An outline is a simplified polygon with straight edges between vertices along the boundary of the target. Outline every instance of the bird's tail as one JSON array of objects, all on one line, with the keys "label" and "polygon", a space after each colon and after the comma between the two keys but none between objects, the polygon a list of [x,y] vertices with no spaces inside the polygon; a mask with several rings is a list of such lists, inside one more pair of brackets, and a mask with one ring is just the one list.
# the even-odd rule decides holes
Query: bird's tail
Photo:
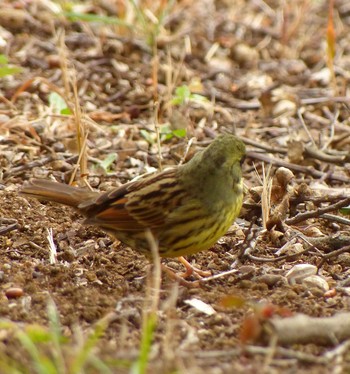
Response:
[{"label": "bird's tail", "polygon": [[99,193],[82,188],[73,187],[68,185],[63,184],[42,179],[32,179],[24,185],[20,191],[20,194],[28,197],[32,197],[36,198],[40,200],[51,201],[70,206],[77,208],[82,201],[90,199],[95,197]]}]

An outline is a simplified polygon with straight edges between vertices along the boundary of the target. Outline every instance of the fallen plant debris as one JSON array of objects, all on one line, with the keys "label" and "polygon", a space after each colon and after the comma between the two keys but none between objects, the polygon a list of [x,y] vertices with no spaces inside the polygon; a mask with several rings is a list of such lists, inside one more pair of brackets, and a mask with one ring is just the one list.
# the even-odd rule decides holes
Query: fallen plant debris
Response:
[{"label": "fallen plant debris", "polygon": [[[66,4],[50,1],[2,1],[0,12],[0,311],[0,366],[4,373],[35,373],[35,367],[67,368],[67,372],[92,371],[107,367],[110,372],[166,372],[221,373],[272,372],[322,373],[350,371],[348,325],[350,261],[349,219],[350,141],[348,82],[348,50],[350,30],[349,6],[346,1],[313,2],[191,1],[88,1]],[[201,281],[202,288],[187,290],[153,271],[142,254],[114,241],[99,229],[82,225],[83,217],[66,207],[24,199],[17,192],[32,177],[85,187],[102,192],[119,186],[142,174],[184,163],[221,133],[236,133],[248,147],[243,169],[245,196],[240,218],[211,249],[186,258],[193,266],[213,273]],[[219,301],[230,294],[249,301],[228,309],[219,307]],[[265,319],[258,315],[253,305],[274,305],[265,309]],[[166,265],[179,272],[179,263],[168,258]],[[247,327],[243,345],[240,332]]]},{"label": "fallen plant debris", "polygon": [[315,343],[321,345],[335,346],[342,342],[350,340],[350,313],[339,313],[329,317],[311,317],[306,315],[300,314],[285,318],[273,318],[268,321],[270,326],[266,326],[264,332],[266,335],[264,339],[270,340],[272,336],[277,340],[278,344],[286,345]]}]

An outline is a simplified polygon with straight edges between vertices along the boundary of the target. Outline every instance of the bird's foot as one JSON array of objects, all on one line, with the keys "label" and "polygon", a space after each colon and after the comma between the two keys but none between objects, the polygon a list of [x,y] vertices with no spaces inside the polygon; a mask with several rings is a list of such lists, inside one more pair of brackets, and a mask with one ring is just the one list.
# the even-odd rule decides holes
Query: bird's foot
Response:
[{"label": "bird's foot", "polygon": [[193,275],[198,279],[202,279],[204,277],[208,277],[212,275],[211,271],[204,271],[197,268],[191,265],[185,258],[181,256],[182,257],[178,257],[178,260],[183,264],[186,269],[186,271],[177,275],[185,279],[186,279]]}]

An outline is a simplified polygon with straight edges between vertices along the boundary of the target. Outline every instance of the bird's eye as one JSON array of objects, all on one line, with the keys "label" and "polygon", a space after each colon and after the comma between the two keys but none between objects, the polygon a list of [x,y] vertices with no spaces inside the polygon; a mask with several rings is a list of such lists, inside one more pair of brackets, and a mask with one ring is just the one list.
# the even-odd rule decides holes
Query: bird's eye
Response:
[{"label": "bird's eye", "polygon": [[217,167],[221,167],[226,161],[226,157],[223,155],[217,155],[217,156],[214,160],[215,163]]}]

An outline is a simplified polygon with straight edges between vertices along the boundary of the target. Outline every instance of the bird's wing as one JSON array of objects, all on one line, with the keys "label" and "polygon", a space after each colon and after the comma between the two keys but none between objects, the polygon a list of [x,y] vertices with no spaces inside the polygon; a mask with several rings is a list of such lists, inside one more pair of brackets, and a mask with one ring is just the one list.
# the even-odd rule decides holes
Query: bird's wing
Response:
[{"label": "bird's wing", "polygon": [[138,231],[146,228],[155,229],[164,224],[171,213],[178,206],[180,206],[185,195],[176,177],[176,169],[169,169],[161,173],[150,176],[140,180],[128,183],[118,188],[100,195],[98,198],[82,204],[78,207],[85,211],[88,218],[86,223],[91,223],[118,231]]}]

